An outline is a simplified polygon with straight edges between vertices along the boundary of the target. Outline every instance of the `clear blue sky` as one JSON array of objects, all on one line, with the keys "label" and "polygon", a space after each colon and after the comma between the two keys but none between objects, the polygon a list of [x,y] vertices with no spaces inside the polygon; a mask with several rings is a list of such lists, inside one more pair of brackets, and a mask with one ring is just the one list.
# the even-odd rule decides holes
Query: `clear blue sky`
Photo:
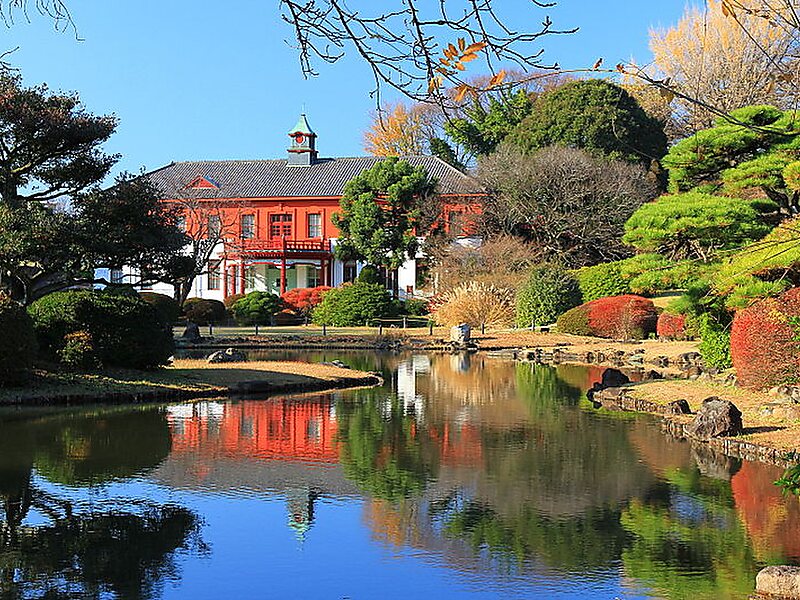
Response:
[{"label": "clear blue sky", "polygon": [[[69,1],[82,42],[71,32],[57,32],[46,18],[33,14],[29,24],[20,19],[10,28],[0,30],[3,40],[0,48],[20,47],[9,60],[20,69],[27,85],[46,83],[53,89],[78,92],[90,112],[117,114],[121,125],[105,149],[124,155],[119,167],[127,170],[152,169],[176,160],[284,157],[287,133],[304,105],[310,122],[319,135],[318,147],[324,156],[362,155],[362,135],[375,104],[369,95],[373,83],[366,66],[354,58],[332,65],[319,65],[320,77],[304,81],[293,49],[287,44],[292,32],[279,18],[278,0],[242,0],[226,3],[191,0],[153,0],[90,2]],[[559,7],[547,11],[559,27],[580,27],[580,32],[570,36],[541,38],[546,60],[560,63],[563,68],[589,66],[601,55],[608,66],[635,56],[641,64],[651,59],[647,45],[648,29],[676,23],[686,5],[685,0],[632,1],[628,0],[559,0]],[[521,29],[537,30],[545,11],[534,8],[530,0],[497,0],[513,24]]]}]

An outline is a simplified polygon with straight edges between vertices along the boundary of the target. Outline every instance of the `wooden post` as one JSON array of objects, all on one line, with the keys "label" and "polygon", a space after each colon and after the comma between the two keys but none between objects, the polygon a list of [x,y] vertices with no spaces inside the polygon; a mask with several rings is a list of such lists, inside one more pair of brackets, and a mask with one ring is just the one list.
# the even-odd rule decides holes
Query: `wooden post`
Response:
[{"label": "wooden post", "polygon": [[327,325],[323,323],[322,328],[322,335],[325,336],[327,335]]},{"label": "wooden post", "polygon": [[433,336],[434,328],[434,323],[433,321],[429,321],[429,335],[432,336]]},{"label": "wooden post", "polygon": [[378,335],[381,336],[383,331],[383,323],[381,322],[379,322],[379,327]]},{"label": "wooden post", "polygon": [[402,321],[403,324],[402,325],[403,329],[407,329],[407,316],[403,316]]}]

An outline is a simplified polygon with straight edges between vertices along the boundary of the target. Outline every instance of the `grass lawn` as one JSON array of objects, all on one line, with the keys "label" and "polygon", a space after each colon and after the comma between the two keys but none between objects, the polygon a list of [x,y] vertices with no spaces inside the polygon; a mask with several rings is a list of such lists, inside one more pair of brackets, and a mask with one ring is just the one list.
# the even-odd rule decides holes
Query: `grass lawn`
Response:
[{"label": "grass lawn", "polygon": [[66,373],[37,370],[32,381],[26,387],[0,388],[0,403],[7,404],[44,403],[56,403],[75,400],[84,401],[97,400],[122,395],[157,394],[161,391],[165,396],[178,391],[197,396],[218,394],[224,395],[241,383],[254,381],[265,382],[278,389],[295,388],[299,391],[324,388],[328,384],[332,387],[342,387],[350,382],[356,385],[369,375],[363,372],[324,365],[306,363],[261,361],[215,365],[211,365],[202,360],[177,359],[172,366],[152,371],[137,371],[118,369],[109,369],[99,373]]}]

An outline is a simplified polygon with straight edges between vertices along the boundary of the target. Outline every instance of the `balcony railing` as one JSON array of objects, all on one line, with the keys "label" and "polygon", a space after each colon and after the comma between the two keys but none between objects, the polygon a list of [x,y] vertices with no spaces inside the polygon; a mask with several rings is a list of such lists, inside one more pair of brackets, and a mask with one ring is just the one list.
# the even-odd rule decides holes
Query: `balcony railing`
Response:
[{"label": "balcony railing", "polygon": [[256,252],[283,253],[322,252],[327,253],[331,252],[331,245],[328,239],[302,241],[283,239],[246,239],[240,241],[241,245],[243,251]]}]

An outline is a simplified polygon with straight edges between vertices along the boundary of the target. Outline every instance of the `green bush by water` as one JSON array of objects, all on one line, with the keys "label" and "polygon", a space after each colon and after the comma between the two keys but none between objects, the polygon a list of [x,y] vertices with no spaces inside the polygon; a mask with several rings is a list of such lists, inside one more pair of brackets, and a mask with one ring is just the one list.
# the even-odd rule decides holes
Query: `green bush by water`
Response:
[{"label": "green bush by water", "polygon": [[[50,294],[33,303],[28,309],[43,357],[53,361],[61,361],[65,347],[70,340],[69,335],[78,332],[88,332],[96,353],[95,358],[98,365],[131,368],[151,368],[165,364],[173,351],[173,340],[171,331],[158,310],[137,296],[116,295],[90,291],[69,291]],[[73,349],[66,351],[69,357]],[[85,350],[85,343],[79,343]],[[90,360],[84,356],[80,360]],[[74,343],[79,344],[76,337]]]},{"label": "green bush by water", "polygon": [[37,344],[32,321],[23,307],[4,294],[0,294],[0,330],[2,334],[0,338],[0,386],[22,384],[29,378],[36,354]]},{"label": "green bush by water", "polygon": [[321,303],[314,310],[312,318],[313,322],[320,325],[343,326],[356,326],[369,325],[371,321],[377,318],[395,316],[396,308],[388,292],[380,284],[363,283],[359,282],[354,284],[335,288],[325,293]]}]

